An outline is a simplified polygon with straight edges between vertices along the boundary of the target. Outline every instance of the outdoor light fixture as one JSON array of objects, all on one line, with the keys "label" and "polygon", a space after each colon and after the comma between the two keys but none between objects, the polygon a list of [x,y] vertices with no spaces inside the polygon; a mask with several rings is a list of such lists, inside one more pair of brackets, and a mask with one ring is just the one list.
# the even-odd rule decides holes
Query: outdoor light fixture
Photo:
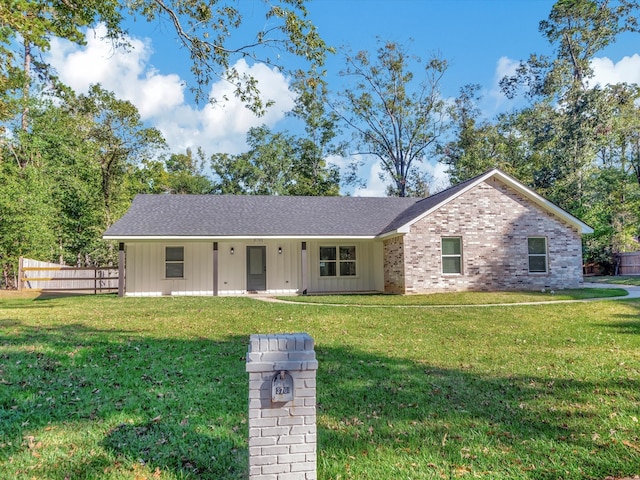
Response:
[{"label": "outdoor light fixture", "polygon": [[283,252],[283,251],[282,247],[278,247],[278,254],[282,254]]},{"label": "outdoor light fixture", "polygon": [[230,253],[232,256],[235,252],[234,247],[231,247],[230,249]]}]

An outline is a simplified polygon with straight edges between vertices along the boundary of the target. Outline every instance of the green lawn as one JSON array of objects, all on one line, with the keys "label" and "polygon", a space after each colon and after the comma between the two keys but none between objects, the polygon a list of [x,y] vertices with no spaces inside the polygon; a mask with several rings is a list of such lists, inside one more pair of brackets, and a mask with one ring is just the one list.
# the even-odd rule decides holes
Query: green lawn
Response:
[{"label": "green lawn", "polygon": [[289,301],[309,303],[340,305],[393,306],[419,306],[486,305],[559,301],[626,296],[628,292],[622,288],[583,288],[581,289],[567,289],[556,291],[540,291],[488,292],[472,292],[440,293],[420,295],[361,294],[339,295],[313,295],[292,297],[288,296],[278,297],[284,301]]},{"label": "green lawn", "polygon": [[306,331],[315,338],[318,361],[318,479],[438,479],[443,478],[600,479],[640,474],[640,299],[527,306],[436,308],[363,308],[355,306],[297,305],[265,303],[245,298],[182,298],[124,299],[88,296],[45,299],[0,298],[0,478],[49,479],[107,478],[112,479],[173,478],[240,479],[247,476],[247,380],[244,358],[250,333]]},{"label": "green lawn", "polygon": [[585,282],[589,283],[590,282],[604,283],[621,285],[640,286],[640,275],[626,276],[621,275],[619,276],[597,276],[589,277],[585,278]]}]

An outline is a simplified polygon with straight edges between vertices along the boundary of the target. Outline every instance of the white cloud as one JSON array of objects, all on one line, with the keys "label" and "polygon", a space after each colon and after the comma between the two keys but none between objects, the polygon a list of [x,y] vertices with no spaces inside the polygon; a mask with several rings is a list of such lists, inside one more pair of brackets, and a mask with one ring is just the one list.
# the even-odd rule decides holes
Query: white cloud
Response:
[{"label": "white cloud", "polygon": [[492,105],[491,106],[491,113],[501,110],[506,103],[511,101],[504,95],[498,83],[505,77],[514,75],[520,63],[519,61],[503,56],[496,62],[496,68],[492,85],[486,96]]},{"label": "white cloud", "polygon": [[153,54],[152,44],[149,39],[127,38],[131,46],[128,50],[114,49],[110,41],[104,40],[105,28],[101,26],[94,30],[89,30],[86,37],[87,43],[85,47],[78,47],[68,42],[54,39],[48,60],[56,69],[62,81],[78,92],[86,93],[90,85],[100,83],[102,87],[115,93],[118,97],[132,102],[138,109],[143,120],[161,131],[174,152],[184,151],[188,147],[201,147],[209,154],[220,152],[238,153],[244,150],[246,133],[252,127],[264,124],[272,126],[284,117],[286,112],[293,107],[294,95],[289,89],[287,78],[276,70],[261,64],[250,66],[243,60],[239,60],[235,66],[241,73],[247,73],[258,80],[263,98],[275,101],[275,105],[262,117],[257,117],[245,107],[243,103],[233,95],[233,86],[223,81],[213,84],[210,91],[212,97],[219,98],[226,95],[229,100],[214,106],[210,104],[194,106],[187,103],[185,97],[185,81],[176,73],[163,74],[151,65]]},{"label": "white cloud", "polygon": [[[360,170],[360,177],[367,178],[366,188],[357,189],[351,193],[355,196],[366,197],[382,197],[386,196],[388,182],[389,178],[387,174],[383,172],[380,162],[376,160],[371,160],[363,165]],[[447,188],[450,184],[448,176],[446,172],[447,166],[439,162],[428,162],[423,165],[423,170],[431,176],[430,189],[432,194]]]},{"label": "white cloud", "polygon": [[449,177],[447,173],[447,166],[439,161],[434,163],[427,163],[425,168],[428,173],[432,176],[431,189],[431,194],[436,193],[445,189],[449,187],[450,185]]},{"label": "white cloud", "polygon": [[364,174],[368,172],[365,188],[356,189],[353,194],[354,196],[365,197],[386,197],[387,185],[385,180],[388,176],[383,171],[379,161],[374,160],[366,163],[361,169],[361,177],[364,177]]},{"label": "white cloud", "polygon": [[496,72],[495,76],[496,82],[500,80],[506,76],[511,76],[515,74],[520,63],[520,61],[514,60],[504,56],[498,60],[496,68]]},{"label": "white cloud", "polygon": [[591,66],[594,73],[594,77],[592,83],[601,86],[619,84],[617,83],[640,84],[640,54],[635,54],[631,56],[626,56],[616,63],[607,57],[598,58],[592,59]]}]

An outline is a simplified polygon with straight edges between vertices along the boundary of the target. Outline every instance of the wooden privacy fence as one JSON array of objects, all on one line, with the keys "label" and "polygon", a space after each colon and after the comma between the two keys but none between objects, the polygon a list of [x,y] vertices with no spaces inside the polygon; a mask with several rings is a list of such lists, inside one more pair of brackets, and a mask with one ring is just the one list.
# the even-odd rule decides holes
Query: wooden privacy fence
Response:
[{"label": "wooden privacy fence", "polygon": [[18,290],[67,291],[82,291],[96,294],[100,293],[117,292],[119,283],[118,267],[73,267],[23,258],[20,257],[18,286]]},{"label": "wooden privacy fence", "polygon": [[640,275],[640,252],[629,252],[627,253],[622,253],[618,254],[619,263],[618,266],[618,275]]}]

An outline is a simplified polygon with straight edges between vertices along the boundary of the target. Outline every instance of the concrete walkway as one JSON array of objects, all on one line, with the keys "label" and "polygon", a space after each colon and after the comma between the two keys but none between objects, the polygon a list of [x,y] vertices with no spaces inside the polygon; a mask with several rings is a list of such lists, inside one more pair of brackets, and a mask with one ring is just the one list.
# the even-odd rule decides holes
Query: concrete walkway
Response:
[{"label": "concrete walkway", "polygon": [[597,283],[591,283],[585,282],[584,288],[617,288],[626,290],[629,294],[625,296],[609,297],[602,297],[573,300],[552,300],[536,302],[503,303],[495,304],[469,304],[447,305],[381,305],[347,304],[303,302],[293,300],[284,300],[269,296],[252,297],[257,300],[275,303],[291,304],[313,306],[357,307],[362,308],[464,308],[489,307],[507,307],[529,305],[542,305],[572,303],[584,303],[598,301],[635,299],[640,298],[640,286],[617,285],[613,284]]}]

